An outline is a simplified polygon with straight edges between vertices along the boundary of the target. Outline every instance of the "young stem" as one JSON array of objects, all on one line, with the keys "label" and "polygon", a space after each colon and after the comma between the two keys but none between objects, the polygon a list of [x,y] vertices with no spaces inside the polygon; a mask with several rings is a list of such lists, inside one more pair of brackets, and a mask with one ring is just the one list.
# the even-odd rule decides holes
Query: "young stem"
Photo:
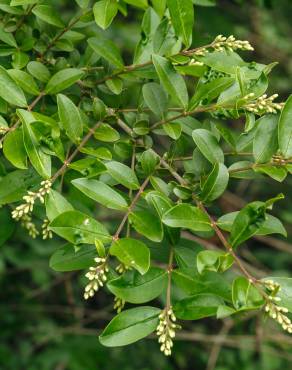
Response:
[{"label": "young stem", "polygon": [[170,249],[168,265],[167,269],[168,275],[168,279],[166,295],[166,311],[168,311],[170,309],[171,305],[171,278],[173,267],[173,263],[174,251],[172,246],[171,245]]},{"label": "young stem", "polygon": [[132,201],[129,207],[128,206],[128,210],[125,214],[117,230],[112,239],[115,241],[119,239],[119,236],[130,214],[131,213],[140,197],[148,184],[150,179],[150,177],[147,177],[142,184]]},{"label": "young stem", "polygon": [[51,181],[52,183],[65,171],[68,166],[83,147],[95,132],[97,128],[101,125],[101,122],[97,122],[93,127],[89,129],[89,131],[84,137],[80,143],[77,147],[68,158],[56,173],[52,176]]},{"label": "young stem", "polygon": [[[27,108],[27,109],[29,112],[32,111],[32,110],[43,96],[47,95],[46,94],[43,90],[32,102]],[[19,118],[7,131],[6,134],[9,132],[13,131],[20,125],[21,121]],[[0,140],[0,147],[1,147],[5,137],[4,135]]]}]

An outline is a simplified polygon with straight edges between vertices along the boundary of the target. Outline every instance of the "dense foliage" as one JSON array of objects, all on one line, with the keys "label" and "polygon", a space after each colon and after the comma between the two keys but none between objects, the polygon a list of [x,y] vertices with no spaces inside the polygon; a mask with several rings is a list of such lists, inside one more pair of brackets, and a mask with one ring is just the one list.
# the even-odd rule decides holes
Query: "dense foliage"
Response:
[{"label": "dense foliage", "polygon": [[[213,317],[223,321],[222,336],[226,335],[240,318],[264,317],[274,321],[288,334],[292,332],[289,316],[292,311],[292,281],[281,266],[264,273],[257,271],[258,261],[248,256],[249,263],[243,260],[240,252],[251,238],[265,238],[269,234],[287,235],[281,220],[273,214],[273,206],[283,201],[287,188],[276,186],[267,194],[264,184],[282,183],[292,172],[292,97],[280,100],[274,92],[268,93],[268,81],[276,63],[263,64],[253,61],[252,44],[232,36],[209,35],[203,40],[195,39],[197,11],[203,6],[206,13],[214,1],[208,0],[135,0],[117,1],[113,0],[62,2],[27,0],[0,0],[1,25],[0,34],[0,128],[2,149],[0,190],[1,244],[5,245],[3,263],[24,269],[30,268],[34,261],[17,243],[27,243],[34,250],[43,250],[52,271],[63,272],[57,279],[66,279],[66,293],[73,306],[72,287],[65,272],[81,279],[85,301],[96,297],[90,308],[99,310],[103,319],[109,316],[109,296],[117,313],[99,335],[100,344],[108,347],[125,346],[156,332],[160,350],[166,355],[171,355],[174,338],[181,333],[192,336],[190,321]],[[255,181],[260,188],[247,204],[230,195],[229,190],[243,183],[250,187]],[[126,22],[140,21],[141,36],[134,50],[126,45],[131,38],[131,26],[119,29],[117,24]],[[42,292],[48,281],[48,276],[36,264],[32,271]],[[85,306],[84,301],[74,313],[77,324],[80,313]],[[54,327],[47,321],[48,337],[54,335]],[[224,209],[223,202],[235,203],[235,209]],[[108,293],[98,298],[101,288]],[[26,242],[26,233],[35,240]],[[68,346],[74,352],[74,343]],[[281,250],[274,257],[280,258]]]}]

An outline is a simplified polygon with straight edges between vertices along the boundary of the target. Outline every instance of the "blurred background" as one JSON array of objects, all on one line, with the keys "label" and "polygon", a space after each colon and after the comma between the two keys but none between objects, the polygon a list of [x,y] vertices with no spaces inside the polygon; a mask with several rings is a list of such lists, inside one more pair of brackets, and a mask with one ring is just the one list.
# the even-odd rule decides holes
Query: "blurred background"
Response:
[{"label": "blurred background", "polygon": [[[49,268],[49,258],[60,244],[57,240],[44,241],[30,239],[23,230],[12,222],[1,230],[1,220],[10,218],[8,210],[1,208],[0,216],[0,370],[114,370],[118,369],[129,370],[189,370],[225,370],[229,369],[244,370],[275,370],[292,368],[292,339],[287,339],[272,322],[268,324],[274,334],[267,337],[262,333],[263,317],[253,313],[229,319],[225,322],[209,319],[187,324],[178,336],[172,358],[165,358],[159,351],[157,341],[150,338],[127,347],[110,349],[102,347],[98,341],[98,334],[113,315],[112,300],[104,290],[88,303],[83,300],[83,272],[69,273],[57,273]],[[250,40],[256,51],[249,56],[254,60],[267,64],[275,61],[279,63],[270,75],[270,93],[278,92],[283,100],[292,92],[292,22],[292,0],[220,0],[214,1],[201,1],[215,6],[196,6],[196,28],[194,32],[194,45],[203,44],[218,34],[233,35],[237,38]],[[281,192],[287,195],[285,200],[275,206],[274,215],[283,220],[289,235],[288,240],[274,237],[260,237],[251,240],[245,248],[241,249],[242,257],[265,277],[272,271],[274,276],[292,274],[292,176],[288,176],[282,184],[265,177],[257,181],[246,180],[231,182],[231,189],[221,201],[221,210],[226,213],[239,208],[247,201],[267,199]],[[143,13],[132,9],[128,17],[118,16],[108,31],[109,35],[130,58],[140,37],[140,22]],[[64,19],[69,19],[79,9],[74,1],[53,1],[62,13]]]}]

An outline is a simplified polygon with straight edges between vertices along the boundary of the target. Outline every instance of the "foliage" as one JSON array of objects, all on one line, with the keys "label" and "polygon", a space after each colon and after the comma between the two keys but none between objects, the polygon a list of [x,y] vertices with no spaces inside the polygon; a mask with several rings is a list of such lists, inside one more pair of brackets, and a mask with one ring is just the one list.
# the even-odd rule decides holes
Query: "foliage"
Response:
[{"label": "foliage", "polygon": [[[102,331],[99,338],[102,345],[112,347],[131,344],[156,331],[161,351],[167,356],[171,354],[175,336],[183,329],[190,328],[188,320],[192,321],[210,317],[220,320],[262,310],[264,315],[274,320],[288,333],[292,333],[292,326],[289,316],[292,312],[291,278],[273,272],[263,275],[254,274],[253,266],[247,266],[240,255],[247,241],[256,236],[274,234],[287,235],[280,219],[273,215],[273,205],[285,197],[275,192],[266,197],[264,189],[237,212],[221,211],[220,205],[236,182],[243,179],[262,184],[269,179],[281,184],[292,172],[292,96],[282,103],[276,94],[268,94],[268,81],[275,65],[243,60],[243,52],[253,58],[251,43],[229,36],[218,35],[199,45],[194,35],[199,7],[214,5],[212,1],[173,0],[131,1],[100,0],[95,2],[78,0],[74,6],[70,3],[64,20],[56,2],[29,0],[1,0],[0,130],[2,147],[0,193],[2,230],[0,235],[1,245],[9,241],[16,223],[33,238],[54,239],[49,264],[57,272],[77,271],[86,270],[82,281],[85,300],[90,299],[102,288],[112,295],[117,314]],[[126,22],[132,13],[141,19],[141,37],[134,50],[126,50],[127,36],[113,37],[116,22]]]}]

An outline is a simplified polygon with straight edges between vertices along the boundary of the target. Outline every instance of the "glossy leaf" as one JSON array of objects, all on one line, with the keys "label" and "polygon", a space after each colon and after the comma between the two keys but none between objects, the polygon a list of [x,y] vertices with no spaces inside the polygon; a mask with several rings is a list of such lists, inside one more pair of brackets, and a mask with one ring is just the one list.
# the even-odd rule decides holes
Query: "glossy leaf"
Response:
[{"label": "glossy leaf", "polygon": [[165,58],[158,55],[153,55],[152,57],[155,68],[161,83],[166,91],[174,100],[180,107],[186,108],[188,103],[188,94],[185,82],[181,76],[177,73],[169,61]]},{"label": "glossy leaf", "polygon": [[141,274],[145,274],[148,270],[150,266],[150,253],[148,247],[142,242],[138,240],[130,238],[124,238],[116,241],[111,245],[110,249],[110,253],[118,258],[121,262],[127,266],[134,268]]},{"label": "glossy leaf", "polygon": [[266,115],[260,118],[255,134],[253,142],[253,153],[256,163],[264,163],[270,161],[273,156],[277,150],[278,144],[277,136],[278,124],[278,116],[272,115]]},{"label": "glossy leaf", "polygon": [[96,53],[104,58],[110,63],[119,68],[123,68],[124,64],[118,48],[117,47],[111,40],[104,39],[104,38],[100,36],[98,37],[93,37],[88,39],[88,43],[89,45]]},{"label": "glossy leaf", "polygon": [[216,295],[208,294],[199,294],[186,298],[176,303],[174,307],[174,311],[177,318],[184,320],[197,320],[206,317],[213,316],[216,314],[218,306],[224,303],[222,298]]},{"label": "glossy leaf", "polygon": [[136,304],[139,304],[151,301],[162,293],[166,286],[167,280],[167,273],[165,270],[155,267],[151,267],[145,275],[141,275],[135,271],[131,271],[127,272],[122,276],[112,280],[107,284],[108,289],[116,296],[119,297],[128,302]]},{"label": "glossy leaf", "polygon": [[57,27],[62,28],[64,25],[58,14],[52,6],[48,5],[38,5],[33,8],[32,12],[40,19],[45,22]]},{"label": "glossy leaf", "polygon": [[230,242],[233,248],[235,248],[249,238],[255,234],[260,228],[263,224],[265,220],[265,213],[266,207],[264,203],[260,202],[253,202],[244,207],[237,215],[234,221],[231,229]]},{"label": "glossy leaf", "polygon": [[160,312],[160,309],[153,307],[143,306],[141,307],[133,308],[122,312],[113,318],[111,322],[107,326],[102,333],[99,338],[100,342],[105,346],[110,347],[122,346],[130,344],[135,342],[147,336],[155,330],[158,323],[158,316]]},{"label": "glossy leaf", "polygon": [[224,155],[222,150],[215,136],[209,131],[205,129],[197,129],[192,132],[192,135],[193,139],[197,146],[200,151],[208,161],[214,164],[214,163],[219,162],[224,162]]},{"label": "glossy leaf", "polygon": [[56,250],[51,257],[49,262],[50,268],[56,271],[62,271],[62,272],[79,270],[88,268],[92,265],[93,261],[96,256],[96,247],[89,245],[84,245],[80,248],[70,244],[68,244]]},{"label": "glossy leaf", "polygon": [[24,94],[20,87],[18,86],[12,78],[2,66],[0,66],[0,97],[6,101],[10,104],[21,107],[26,107],[27,105],[26,99]]},{"label": "glossy leaf", "polygon": [[129,220],[135,230],[142,235],[151,240],[155,242],[160,242],[163,238],[163,228],[160,219],[154,214],[148,211],[145,210],[141,211],[135,211],[129,214]]},{"label": "glossy leaf", "polygon": [[53,95],[58,93],[61,91],[66,89],[72,85],[80,79],[84,74],[82,70],[74,68],[68,68],[60,71],[53,75],[48,82],[46,86],[45,90],[47,94],[51,94]]},{"label": "glossy leaf", "polygon": [[92,179],[81,178],[72,180],[72,184],[83,193],[92,199],[110,209],[125,210],[127,207],[127,203],[124,197],[118,193],[118,192],[108,185],[100,181]]},{"label": "glossy leaf", "polygon": [[292,156],[292,95],[291,95],[286,102],[281,114],[279,122],[279,129],[278,134],[279,146],[280,150],[286,159]]},{"label": "glossy leaf", "polygon": [[58,235],[67,240],[71,243],[76,244],[94,244],[96,238],[106,243],[112,239],[104,226],[93,218],[85,214],[78,211],[73,210],[71,211],[67,211],[58,215],[49,225],[50,229]]},{"label": "glossy leaf", "polygon": [[204,201],[209,202],[214,200],[221,196],[225,190],[228,184],[229,178],[229,174],[227,169],[224,164],[220,163],[215,163],[212,172],[211,172],[202,186],[202,190],[200,194],[201,199]]},{"label": "glossy leaf", "polygon": [[192,44],[192,31],[194,23],[194,8],[191,0],[167,0],[167,4],[170,12],[170,16],[176,35],[181,38],[185,46],[188,47]]},{"label": "glossy leaf", "polygon": [[125,165],[119,162],[113,161],[106,163],[106,166],[109,173],[117,182],[121,184],[130,189],[134,190],[139,188],[139,183],[135,173],[132,169]]},{"label": "glossy leaf", "polygon": [[83,131],[83,121],[79,110],[73,102],[66,96],[62,94],[58,94],[57,96],[58,112],[59,116],[62,126],[65,130],[69,138],[74,142],[78,142],[82,135]]},{"label": "glossy leaf", "polygon": [[176,227],[185,228],[195,231],[211,231],[212,229],[208,216],[202,211],[198,208],[185,203],[177,205],[170,209],[164,214],[162,218],[162,222],[168,226],[172,227]]},{"label": "glossy leaf", "polygon": [[118,5],[116,1],[114,0],[103,0],[96,2],[93,7],[93,10],[95,21],[99,27],[100,26],[103,30],[109,27],[116,15],[118,10]]},{"label": "glossy leaf", "polygon": [[163,118],[167,107],[167,103],[168,103],[167,97],[164,91],[160,85],[154,82],[149,82],[151,83],[144,84],[142,89],[143,97],[147,106],[151,109],[151,111],[159,117]]},{"label": "glossy leaf", "polygon": [[6,158],[16,167],[20,169],[26,169],[27,167],[27,156],[25,148],[23,141],[23,134],[21,129],[20,129],[9,132],[6,136],[4,140],[3,147],[3,152]]}]

